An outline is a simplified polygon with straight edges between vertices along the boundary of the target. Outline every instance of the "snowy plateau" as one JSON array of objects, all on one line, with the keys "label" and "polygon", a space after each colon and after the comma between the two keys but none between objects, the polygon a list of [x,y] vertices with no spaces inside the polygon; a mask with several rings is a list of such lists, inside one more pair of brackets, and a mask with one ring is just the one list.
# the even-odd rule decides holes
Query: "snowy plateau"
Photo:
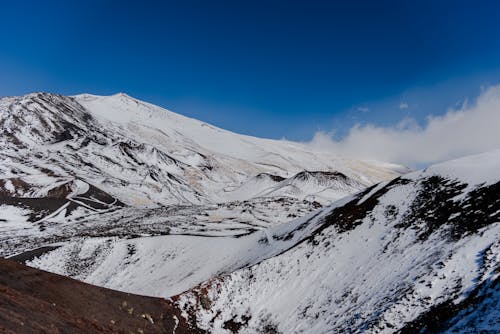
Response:
[{"label": "snowy plateau", "polygon": [[[7,259],[0,270],[0,298],[14,284],[6,279],[18,272],[41,276],[47,283],[55,279],[49,272],[117,291],[109,292],[109,301],[135,295],[163,298],[161,312],[141,315],[125,302],[126,315],[145,322],[142,332],[202,333],[492,333],[500,332],[499,278],[500,270],[500,150],[441,163],[416,172],[391,163],[345,159],[301,143],[257,138],[236,134],[121,94],[109,96],[80,95],[69,97],[42,92],[19,97],[0,98],[0,256]],[[16,323],[6,317],[16,299],[9,303],[0,301],[0,329],[9,320],[11,330]],[[115,318],[103,325],[92,324],[96,332],[119,332],[120,321]],[[86,332],[66,317],[71,332]],[[73,282],[72,287],[86,291],[93,288]],[[9,264],[14,260],[32,268]],[[136,303],[151,303],[134,296]]]}]

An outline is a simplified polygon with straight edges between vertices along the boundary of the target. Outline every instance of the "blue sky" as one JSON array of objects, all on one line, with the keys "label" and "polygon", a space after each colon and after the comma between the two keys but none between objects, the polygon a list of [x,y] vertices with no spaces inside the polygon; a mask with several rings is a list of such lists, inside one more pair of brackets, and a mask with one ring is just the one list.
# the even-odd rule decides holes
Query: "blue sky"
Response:
[{"label": "blue sky", "polygon": [[429,114],[439,115],[479,95],[482,87],[499,84],[500,77],[500,1],[317,1],[111,1],[18,1],[3,1],[0,22],[0,96],[19,95],[35,91],[45,91],[64,94],[90,93],[104,95],[122,92],[237,132],[259,136],[307,141],[319,130],[327,132],[335,129],[337,136],[343,136],[356,123],[390,126],[409,116],[422,123]]}]

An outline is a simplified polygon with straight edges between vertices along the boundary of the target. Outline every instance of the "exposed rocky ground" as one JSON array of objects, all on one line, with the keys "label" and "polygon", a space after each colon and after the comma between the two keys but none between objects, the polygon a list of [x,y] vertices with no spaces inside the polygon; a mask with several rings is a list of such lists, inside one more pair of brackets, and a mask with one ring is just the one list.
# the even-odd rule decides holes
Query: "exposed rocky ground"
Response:
[{"label": "exposed rocky ground", "polygon": [[4,259],[0,259],[0,332],[5,333],[141,333],[203,333],[186,322],[178,309],[165,299],[146,297],[124,293],[90,285],[65,277],[35,269]]}]

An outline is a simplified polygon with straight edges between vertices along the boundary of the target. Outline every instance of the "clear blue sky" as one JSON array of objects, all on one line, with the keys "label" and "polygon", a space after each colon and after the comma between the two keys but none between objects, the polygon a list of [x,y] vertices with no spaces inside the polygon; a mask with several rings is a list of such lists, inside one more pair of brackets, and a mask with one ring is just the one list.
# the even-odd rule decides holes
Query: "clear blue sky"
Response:
[{"label": "clear blue sky", "polygon": [[357,122],[384,125],[395,123],[407,115],[421,121],[429,114],[443,113],[449,107],[478,94],[481,86],[500,83],[500,1],[226,1],[16,1],[2,1],[0,20],[0,95],[19,95],[35,91],[45,91],[65,94],[90,93],[104,95],[122,92],[237,132],[266,137],[309,140],[317,129],[328,131],[335,128],[341,133]]}]

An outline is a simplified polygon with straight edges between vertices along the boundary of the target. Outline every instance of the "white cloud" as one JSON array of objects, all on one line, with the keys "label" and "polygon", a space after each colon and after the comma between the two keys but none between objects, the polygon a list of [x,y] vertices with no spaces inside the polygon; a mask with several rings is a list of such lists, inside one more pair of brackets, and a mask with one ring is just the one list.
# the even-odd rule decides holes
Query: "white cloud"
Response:
[{"label": "white cloud", "polygon": [[357,110],[363,113],[369,112],[370,109],[367,107],[358,107]]},{"label": "white cloud", "polygon": [[426,126],[420,127],[413,119],[405,119],[395,126],[389,127],[381,127],[374,125],[355,125],[343,139],[337,140],[332,139],[332,135],[324,132],[317,132],[310,144],[319,149],[331,151],[346,157],[384,161],[404,164],[412,166],[446,160],[462,156],[500,148],[500,85],[489,88],[482,92],[475,104],[465,104],[458,110],[452,109],[442,116],[429,116],[426,121]]},{"label": "white cloud", "polygon": [[399,109],[408,109],[409,105],[405,102],[401,102],[399,106]]}]

